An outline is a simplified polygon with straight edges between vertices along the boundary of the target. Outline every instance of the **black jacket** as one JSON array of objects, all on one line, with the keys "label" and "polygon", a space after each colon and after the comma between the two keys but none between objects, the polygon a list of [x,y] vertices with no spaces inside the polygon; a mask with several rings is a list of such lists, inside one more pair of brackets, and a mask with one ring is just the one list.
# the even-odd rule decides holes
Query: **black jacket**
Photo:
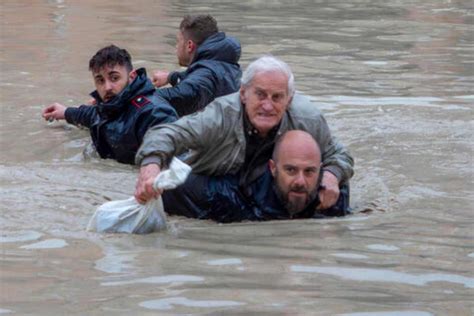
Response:
[{"label": "black jacket", "polygon": [[219,32],[207,38],[198,48],[194,58],[187,70],[180,72],[173,72],[169,74],[168,80],[173,87],[157,89],[157,93],[172,104],[180,117],[185,115],[190,114],[202,109],[217,97],[229,94],[237,91],[240,87],[240,80],[242,73],[238,63],[241,53],[241,46],[237,39],[227,36],[223,32]]},{"label": "black jacket", "polygon": [[193,218],[208,219],[224,223],[246,221],[258,221],[309,218],[319,218],[337,216],[343,216],[349,214],[349,186],[346,184],[341,187],[339,198],[335,205],[322,211],[316,211],[319,201],[318,196],[302,211],[291,216],[277,195],[273,177],[268,167],[264,174],[249,185],[245,189],[239,186],[239,175],[230,175],[210,177],[191,173],[183,184],[172,190],[165,190],[162,195],[163,203],[166,213],[173,215],[179,215]]},{"label": "black jacket", "polygon": [[335,205],[329,208],[318,212],[315,208],[320,204],[318,196],[303,210],[293,215],[290,214],[276,193],[276,187],[275,182],[268,167],[264,174],[249,185],[244,188],[238,184],[240,177],[233,176],[211,177],[208,182],[208,191],[209,207],[211,218],[220,222],[230,222],[246,220],[255,220],[259,221],[272,220],[311,218],[318,218],[347,215],[349,211],[349,189],[348,185],[343,185],[340,189],[340,195],[338,200]]},{"label": "black jacket", "polygon": [[118,95],[108,103],[103,103],[96,90],[91,95],[98,101],[96,106],[85,105],[67,108],[65,115],[66,121],[71,124],[88,127],[94,144],[100,157],[114,159],[121,163],[134,164],[135,154],[142,142],[145,133],[149,127],[159,124],[177,120],[177,114],[170,104],[155,94],[155,88],[147,77],[145,68],[137,69],[137,78]]}]

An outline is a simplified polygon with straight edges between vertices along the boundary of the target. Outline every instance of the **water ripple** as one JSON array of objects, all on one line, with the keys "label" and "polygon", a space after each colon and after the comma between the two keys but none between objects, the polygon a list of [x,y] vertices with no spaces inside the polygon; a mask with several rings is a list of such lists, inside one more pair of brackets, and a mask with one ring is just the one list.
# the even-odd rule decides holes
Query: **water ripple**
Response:
[{"label": "water ripple", "polygon": [[291,267],[291,271],[296,272],[317,273],[331,275],[346,279],[360,281],[387,282],[401,283],[420,286],[423,286],[431,282],[448,282],[461,284],[468,288],[474,288],[474,278],[466,277],[460,275],[435,273],[423,274],[418,275],[383,269],[352,268],[332,267],[321,267],[313,266],[293,265]]}]

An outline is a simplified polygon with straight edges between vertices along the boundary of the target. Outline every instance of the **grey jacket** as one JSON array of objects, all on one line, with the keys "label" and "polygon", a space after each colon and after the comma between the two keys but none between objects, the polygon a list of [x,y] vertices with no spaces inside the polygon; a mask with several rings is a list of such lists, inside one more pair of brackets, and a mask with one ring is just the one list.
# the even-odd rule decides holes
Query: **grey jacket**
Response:
[{"label": "grey jacket", "polygon": [[[173,156],[177,156],[191,150],[189,155],[187,155],[186,162],[192,166],[194,173],[213,175],[236,174],[244,163],[246,144],[243,119],[244,109],[238,92],[218,98],[207,106],[204,110],[184,117],[172,123],[154,126],[148,130],[136,156],[136,165],[144,165],[151,163],[157,163],[161,166],[165,166]],[[308,98],[300,94],[295,94],[289,108],[283,116],[277,135],[278,136],[289,130],[304,130],[310,133],[318,143],[321,149],[323,165],[323,170],[328,170],[336,176],[340,183],[345,182],[353,176],[353,160],[348,151],[332,137],[328,126],[322,114]]]}]

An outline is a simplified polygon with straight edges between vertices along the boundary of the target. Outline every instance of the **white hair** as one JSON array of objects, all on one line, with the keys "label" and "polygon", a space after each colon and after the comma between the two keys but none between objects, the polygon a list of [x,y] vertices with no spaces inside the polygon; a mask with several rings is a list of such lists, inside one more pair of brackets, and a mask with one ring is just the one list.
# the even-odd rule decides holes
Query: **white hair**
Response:
[{"label": "white hair", "polygon": [[257,73],[274,71],[278,71],[286,75],[288,79],[288,92],[289,96],[293,96],[295,91],[294,82],[294,76],[292,72],[290,67],[286,63],[279,59],[271,55],[265,55],[261,57],[250,63],[243,73],[242,75],[241,82],[242,86],[248,87],[253,79]]}]

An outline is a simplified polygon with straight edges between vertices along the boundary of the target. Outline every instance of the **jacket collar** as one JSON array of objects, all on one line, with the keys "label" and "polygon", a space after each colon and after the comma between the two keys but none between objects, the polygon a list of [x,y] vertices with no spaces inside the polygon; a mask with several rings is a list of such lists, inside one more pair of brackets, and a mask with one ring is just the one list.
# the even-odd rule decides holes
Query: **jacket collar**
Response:
[{"label": "jacket collar", "polygon": [[241,46],[238,40],[232,37],[228,36],[223,32],[219,32],[214,34],[209,37],[199,46],[193,59],[191,64],[201,60],[217,60],[225,62],[237,64],[239,60],[241,55]]}]

